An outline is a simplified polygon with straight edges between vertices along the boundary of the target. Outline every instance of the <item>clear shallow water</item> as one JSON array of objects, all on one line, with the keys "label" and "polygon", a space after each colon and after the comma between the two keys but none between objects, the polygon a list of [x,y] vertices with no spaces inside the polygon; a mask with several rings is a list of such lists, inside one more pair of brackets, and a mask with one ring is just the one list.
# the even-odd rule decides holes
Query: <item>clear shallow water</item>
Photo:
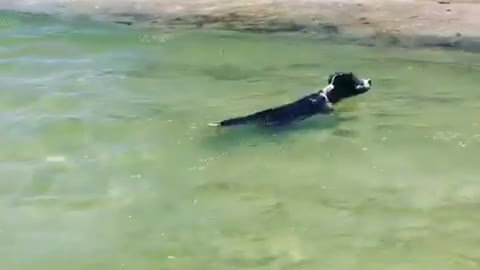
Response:
[{"label": "clear shallow water", "polygon": [[[4,269],[471,269],[478,269],[480,262],[479,204],[480,98],[480,55],[455,52],[338,46],[309,38],[214,32],[165,32],[17,14],[1,13],[4,20],[0,28],[0,124],[2,131],[0,146],[0,256]],[[370,93],[341,104],[335,116],[310,119],[287,130],[236,129],[218,133],[205,126],[209,122],[286,102],[324,86],[327,75],[335,70],[348,70],[373,79],[374,87]]]}]

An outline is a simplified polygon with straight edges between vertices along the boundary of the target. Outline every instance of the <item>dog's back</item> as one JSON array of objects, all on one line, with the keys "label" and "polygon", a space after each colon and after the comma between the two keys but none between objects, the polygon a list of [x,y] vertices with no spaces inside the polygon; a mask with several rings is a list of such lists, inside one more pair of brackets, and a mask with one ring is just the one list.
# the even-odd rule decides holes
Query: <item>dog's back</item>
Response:
[{"label": "dog's back", "polygon": [[265,110],[245,116],[228,119],[220,122],[218,125],[223,126],[231,126],[252,123],[256,123],[266,125],[280,125],[289,123],[293,121],[306,118],[319,113],[326,113],[330,111],[326,97],[315,93],[301,98],[293,102],[277,107]]}]

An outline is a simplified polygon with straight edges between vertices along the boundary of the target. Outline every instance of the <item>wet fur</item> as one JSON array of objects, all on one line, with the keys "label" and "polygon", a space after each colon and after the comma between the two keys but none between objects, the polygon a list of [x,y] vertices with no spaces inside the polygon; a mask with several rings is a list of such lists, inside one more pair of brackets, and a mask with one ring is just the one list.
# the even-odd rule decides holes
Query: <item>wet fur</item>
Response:
[{"label": "wet fur", "polygon": [[366,92],[370,89],[371,83],[370,79],[359,80],[353,73],[336,72],[330,75],[328,79],[328,84],[325,88],[321,90],[298,99],[290,103],[257,112],[243,116],[227,119],[216,123],[208,124],[211,126],[224,127],[251,124],[256,124],[264,126],[283,126],[296,121],[300,121],[318,114],[330,114],[333,110],[333,105],[347,98],[362,94]]}]

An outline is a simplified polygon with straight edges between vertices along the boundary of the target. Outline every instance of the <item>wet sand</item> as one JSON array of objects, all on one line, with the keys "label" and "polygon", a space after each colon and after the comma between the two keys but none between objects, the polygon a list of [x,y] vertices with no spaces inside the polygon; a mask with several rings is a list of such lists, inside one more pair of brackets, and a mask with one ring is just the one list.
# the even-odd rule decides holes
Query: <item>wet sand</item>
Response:
[{"label": "wet sand", "polygon": [[95,0],[18,0],[13,3],[0,3],[1,8],[28,11],[81,15],[86,15],[132,26],[163,27],[176,27],[215,28],[244,31],[265,32],[306,32],[320,34],[328,38],[340,41],[353,42],[367,45],[380,44],[403,46],[427,46],[480,51],[480,1],[474,0],[441,1],[425,0],[270,0],[246,0],[242,1],[220,0],[105,0],[101,1]]}]

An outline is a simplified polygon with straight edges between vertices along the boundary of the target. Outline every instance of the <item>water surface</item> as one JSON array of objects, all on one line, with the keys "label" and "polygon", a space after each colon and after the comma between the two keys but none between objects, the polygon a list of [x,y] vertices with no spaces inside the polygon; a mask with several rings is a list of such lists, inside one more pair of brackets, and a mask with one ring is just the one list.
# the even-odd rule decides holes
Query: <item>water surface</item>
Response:
[{"label": "water surface", "polygon": [[[478,269],[480,262],[479,162],[480,140],[480,55],[458,52],[336,45],[310,37],[259,35],[224,32],[151,30],[73,20],[3,12],[0,30],[0,128],[0,256],[3,269],[53,270],[60,269],[407,269]],[[277,130],[243,128],[218,132],[205,125],[210,122],[287,102],[324,86],[329,73],[341,70],[372,78],[375,87],[367,94],[340,104],[335,115],[310,119],[289,129]]]}]

